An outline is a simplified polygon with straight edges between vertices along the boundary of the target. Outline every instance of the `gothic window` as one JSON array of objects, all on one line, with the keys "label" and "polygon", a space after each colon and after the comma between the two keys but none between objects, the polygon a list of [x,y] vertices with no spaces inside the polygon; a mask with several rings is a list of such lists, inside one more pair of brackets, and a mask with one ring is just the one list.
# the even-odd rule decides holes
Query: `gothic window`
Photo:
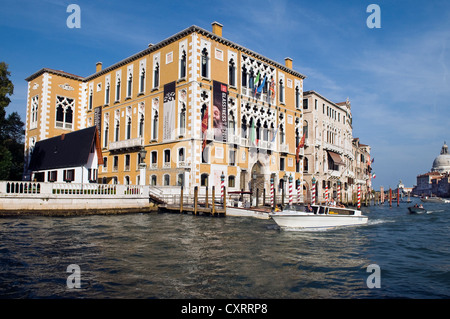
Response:
[{"label": "gothic window", "polygon": [[75,106],[75,102],[74,99],[58,96],[56,98],[56,121],[55,126],[58,128],[72,129],[73,127],[73,111]]},{"label": "gothic window", "polygon": [[285,102],[284,91],[284,84],[282,78],[279,83],[279,101],[280,103],[284,103]]},{"label": "gothic window", "polygon": [[144,93],[145,87],[145,70],[143,67],[141,70],[140,76],[139,93]]},{"label": "gothic window", "polygon": [[247,121],[245,117],[244,117],[241,122],[241,137],[243,138],[247,138]]},{"label": "gothic window", "polygon": [[128,76],[127,87],[127,96],[128,98],[131,97],[132,93],[132,76],[131,72]]},{"label": "gothic window", "polygon": [[178,162],[184,162],[185,160],[185,148],[179,148],[178,151]]},{"label": "gothic window", "polygon": [[116,96],[115,100],[118,101],[120,100],[120,93],[121,83],[120,79],[118,79],[116,85]]},{"label": "gothic window", "polygon": [[233,59],[232,58],[229,62],[229,85],[232,86],[236,86],[236,68],[235,63]]},{"label": "gothic window", "polygon": [[247,87],[247,69],[244,65],[242,68],[242,77],[241,82],[242,80],[242,85],[243,87]]},{"label": "gothic window", "polygon": [[131,126],[132,120],[131,122],[131,117],[127,117],[126,133],[126,139],[131,139]]},{"label": "gothic window", "polygon": [[93,92],[91,88],[89,95],[88,108],[90,110],[92,110],[93,106]]},{"label": "gothic window", "polygon": [[248,85],[250,89],[253,89],[254,87],[255,76],[254,75],[253,69],[251,69],[250,72],[249,77],[249,81]]},{"label": "gothic window", "polygon": [[183,50],[182,55],[181,53],[180,66],[180,79],[186,78],[186,62],[187,58],[186,55],[186,51]]},{"label": "gothic window", "polygon": [[158,111],[154,110],[153,118],[152,125],[153,123],[152,135],[152,139],[156,140],[158,136]]},{"label": "gothic window", "polygon": [[306,121],[304,121],[303,126],[303,134],[305,134],[305,139],[308,138],[308,122]]},{"label": "gothic window", "polygon": [[285,132],[282,124],[280,127],[280,144],[284,144],[285,142]]},{"label": "gothic window", "polygon": [[120,121],[121,120],[117,119],[115,121],[115,132],[114,139],[116,142],[119,141],[120,127]]},{"label": "gothic window", "polygon": [[31,98],[31,119],[30,128],[35,128],[37,127],[38,117],[38,95],[35,96]]},{"label": "gothic window", "polygon": [[107,123],[105,123],[103,135],[103,147],[107,147],[108,145],[109,126],[109,124]]},{"label": "gothic window", "polygon": [[206,48],[205,47],[202,51],[201,56],[201,76],[205,78],[209,78],[209,74],[208,65],[209,61],[208,52]]},{"label": "gothic window", "polygon": [[301,105],[300,92],[298,85],[295,89],[295,100],[296,108],[298,109],[302,108],[301,107],[300,103]]},{"label": "gothic window", "polygon": [[180,129],[180,136],[184,136],[185,132],[186,124],[186,108],[184,103],[182,103],[182,108],[180,112],[180,116],[179,121],[180,121],[179,125]]},{"label": "gothic window", "polygon": [[105,89],[105,105],[109,105],[110,95],[110,86],[109,82],[108,82]]},{"label": "gothic window", "polygon": [[159,86],[159,63],[156,63],[155,66],[154,70],[154,74],[153,78],[154,88],[160,87]]},{"label": "gothic window", "polygon": [[145,118],[143,113],[142,115],[141,113],[139,121],[138,134],[139,137],[143,137],[144,133],[144,122]]}]

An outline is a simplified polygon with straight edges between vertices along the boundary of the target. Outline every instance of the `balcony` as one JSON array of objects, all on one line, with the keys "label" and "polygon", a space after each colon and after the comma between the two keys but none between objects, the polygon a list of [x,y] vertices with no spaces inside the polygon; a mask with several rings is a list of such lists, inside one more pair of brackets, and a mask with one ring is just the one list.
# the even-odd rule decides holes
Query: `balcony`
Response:
[{"label": "balcony", "polygon": [[287,153],[285,154],[289,153],[289,144],[283,144],[279,145],[279,152],[282,153]]},{"label": "balcony", "polygon": [[137,138],[120,141],[114,142],[110,142],[109,145],[109,150],[112,151],[116,151],[124,149],[139,148],[143,146],[144,144],[144,140],[141,136]]},{"label": "balcony", "polygon": [[238,136],[234,134],[228,134],[228,143],[233,144],[239,145],[241,142],[241,138]]}]

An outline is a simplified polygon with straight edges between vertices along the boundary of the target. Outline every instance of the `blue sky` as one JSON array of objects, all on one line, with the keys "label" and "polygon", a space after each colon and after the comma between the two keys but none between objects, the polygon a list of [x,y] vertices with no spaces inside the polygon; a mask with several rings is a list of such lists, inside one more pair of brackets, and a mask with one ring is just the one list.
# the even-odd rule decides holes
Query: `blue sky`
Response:
[{"label": "blue sky", "polygon": [[[69,1],[45,0],[37,1],[15,0],[1,0],[0,31],[2,42],[0,46],[0,60],[8,63],[15,89],[8,112],[17,111],[25,121],[27,86],[25,78],[43,67],[48,67],[87,77],[95,72],[95,63],[99,61],[106,67],[146,48],[149,43],[156,43],[192,25],[211,30],[211,22],[217,21],[224,25],[222,36],[283,64],[287,56],[293,58],[293,68],[305,75],[304,90],[314,90],[336,102],[344,101],[348,97],[352,103],[353,123],[353,135],[372,147],[373,168],[376,177],[373,181],[374,187],[395,187],[400,179],[408,186],[416,184],[416,175],[429,171],[444,141],[450,141],[450,0],[417,1],[411,0],[381,1],[373,0],[319,1],[280,0],[236,1],[117,1],[113,0]],[[81,7],[81,29],[70,29],[66,26],[67,6],[73,2]],[[369,29],[366,24],[367,6],[372,3],[379,4],[381,11],[381,29]]]}]

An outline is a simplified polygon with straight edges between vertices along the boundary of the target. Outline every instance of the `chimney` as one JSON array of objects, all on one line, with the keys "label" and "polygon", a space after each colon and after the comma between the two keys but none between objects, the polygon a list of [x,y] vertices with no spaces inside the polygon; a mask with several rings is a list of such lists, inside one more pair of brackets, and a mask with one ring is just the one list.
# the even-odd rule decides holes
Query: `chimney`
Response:
[{"label": "chimney", "polygon": [[292,69],[293,64],[293,60],[289,57],[286,57],[285,60],[285,66],[290,69]]},{"label": "chimney", "polygon": [[65,136],[64,132],[61,136],[61,140],[64,141],[65,137]]},{"label": "chimney", "polygon": [[102,70],[102,62],[97,62],[96,65],[96,72],[98,72]]},{"label": "chimney", "polygon": [[222,31],[223,25],[215,21],[215,22],[212,23],[212,32],[216,35],[220,37],[222,37]]}]

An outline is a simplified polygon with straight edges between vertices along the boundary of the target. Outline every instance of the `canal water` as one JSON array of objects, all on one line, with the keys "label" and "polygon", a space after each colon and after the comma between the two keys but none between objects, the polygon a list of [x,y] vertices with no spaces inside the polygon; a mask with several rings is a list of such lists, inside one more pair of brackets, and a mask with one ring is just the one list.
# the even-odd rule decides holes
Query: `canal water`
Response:
[{"label": "canal water", "polygon": [[[408,215],[406,202],[397,207],[395,203],[391,209],[388,204],[363,208],[363,212],[369,216],[369,225],[323,231],[280,231],[273,221],[234,217],[217,218],[179,214],[141,214],[105,216],[0,218],[0,298],[226,298],[397,298],[450,298],[450,204],[424,204],[429,213],[420,215]],[[78,273],[66,272],[71,264],[79,268],[80,288],[68,288],[68,278]],[[377,265],[380,271],[374,270],[368,265]],[[367,283],[380,283],[379,289]],[[73,287],[75,276],[69,280]]]}]

